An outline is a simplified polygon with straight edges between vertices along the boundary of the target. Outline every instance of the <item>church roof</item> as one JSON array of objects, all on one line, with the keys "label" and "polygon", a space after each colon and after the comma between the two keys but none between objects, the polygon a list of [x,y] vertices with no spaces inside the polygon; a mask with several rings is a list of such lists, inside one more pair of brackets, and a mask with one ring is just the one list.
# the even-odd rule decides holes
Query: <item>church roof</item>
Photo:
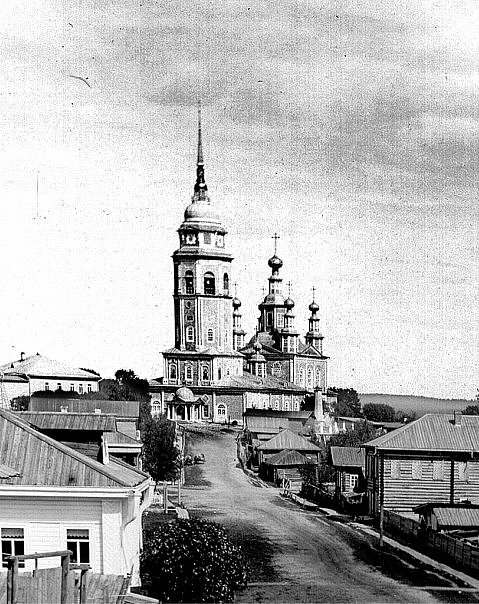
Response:
[{"label": "church roof", "polygon": [[301,451],[307,451],[318,452],[321,450],[315,445],[301,436],[287,429],[280,432],[269,440],[261,444],[258,448],[260,450],[280,450],[287,449]]},{"label": "church roof", "polygon": [[188,388],[184,386],[181,386],[175,393],[175,397],[181,401],[186,403],[191,402],[195,402],[196,398],[193,392]]},{"label": "church roof", "polygon": [[254,336],[253,336],[246,346],[239,351],[244,355],[248,355],[254,352],[253,343],[259,341],[262,346],[262,351],[265,356],[272,355],[283,355],[290,357],[293,355],[301,355],[325,359],[329,358],[329,357],[322,355],[314,346],[305,344],[299,337],[298,340],[298,348],[297,353],[284,352],[279,348],[276,347],[274,339],[271,333],[267,332],[260,332]]},{"label": "church roof", "polygon": [[248,373],[245,373],[241,376],[227,376],[215,383],[216,386],[223,387],[227,387],[242,388],[252,390],[268,391],[272,390],[289,391],[293,391],[299,394],[304,393],[305,389],[293,383],[282,380],[279,380],[271,376],[258,377]]},{"label": "church roof", "polygon": [[9,374],[19,374],[26,375],[30,377],[37,377],[68,378],[100,381],[101,377],[95,373],[82,369],[72,367],[62,362],[50,359],[38,353],[24,359],[16,360],[0,366],[0,373]]},{"label": "church roof", "polygon": [[173,347],[162,352],[165,355],[170,355],[190,357],[199,356],[203,355],[206,356],[216,356],[239,357],[243,357],[242,353],[235,351],[230,351],[226,352],[222,351],[215,347],[211,347],[199,350],[181,350],[175,347]]}]

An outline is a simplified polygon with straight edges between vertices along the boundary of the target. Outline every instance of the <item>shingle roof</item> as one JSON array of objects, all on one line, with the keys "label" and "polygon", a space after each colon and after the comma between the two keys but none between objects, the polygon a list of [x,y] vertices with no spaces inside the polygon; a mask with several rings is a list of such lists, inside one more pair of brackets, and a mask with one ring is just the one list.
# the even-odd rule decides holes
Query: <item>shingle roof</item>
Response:
[{"label": "shingle roof", "polygon": [[360,447],[349,447],[331,446],[332,465],[338,467],[365,467],[365,449]]},{"label": "shingle roof", "polygon": [[108,432],[112,432],[116,430],[116,417],[112,415],[89,413],[49,412],[32,412],[19,412],[18,416],[27,421],[35,427],[41,430],[47,429],[56,430],[82,430]]},{"label": "shingle roof", "polygon": [[479,416],[462,416],[459,424],[455,424],[453,419],[450,415],[440,414],[427,414],[418,419],[395,430],[370,441],[363,446],[375,447],[379,449],[410,450],[448,451],[463,452],[479,451]]},{"label": "shingle roof", "polygon": [[29,411],[61,411],[62,407],[67,409],[68,412],[75,413],[95,413],[98,408],[102,414],[112,414],[119,418],[139,418],[139,401],[133,401],[92,400],[88,399],[67,399],[53,398],[31,397],[29,407]]},{"label": "shingle roof", "polygon": [[280,432],[269,440],[261,444],[258,448],[260,450],[276,450],[280,451],[284,449],[303,451],[312,451],[317,452],[321,449],[309,441],[287,429]]},{"label": "shingle roof", "polygon": [[36,376],[45,377],[70,378],[99,381],[101,377],[89,371],[71,367],[61,362],[50,359],[40,354],[36,354],[25,358],[24,360],[16,360],[0,366],[0,372],[4,372],[5,374],[14,373],[27,375],[32,377]]},{"label": "shingle roof", "polygon": [[308,462],[307,458],[296,450],[283,450],[278,453],[268,458],[265,463],[269,465],[280,466],[292,466],[303,465]]},{"label": "shingle roof", "polygon": [[479,527],[479,508],[475,507],[444,507],[432,508],[437,520],[440,528],[451,527]]},{"label": "shingle roof", "polygon": [[8,480],[11,485],[82,487],[134,487],[148,480],[148,475],[117,460],[110,459],[109,464],[102,464],[39,432],[11,413],[0,409],[0,462],[21,474]]}]

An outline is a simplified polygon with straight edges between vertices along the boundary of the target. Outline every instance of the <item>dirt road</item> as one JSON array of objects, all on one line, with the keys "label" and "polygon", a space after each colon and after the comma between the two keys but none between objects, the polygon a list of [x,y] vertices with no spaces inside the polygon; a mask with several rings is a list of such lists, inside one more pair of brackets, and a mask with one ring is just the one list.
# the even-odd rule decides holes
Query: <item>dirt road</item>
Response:
[{"label": "dirt road", "polygon": [[251,570],[250,584],[246,590],[238,594],[237,601],[242,602],[458,602],[477,602],[475,593],[465,593],[452,582],[417,566],[415,561],[402,559],[393,549],[378,550],[375,540],[358,532],[350,526],[329,520],[315,512],[303,511],[294,504],[281,498],[277,489],[264,487],[261,482],[247,477],[237,463],[234,432],[205,436],[195,434],[189,437],[189,450],[194,453],[205,453],[206,464],[187,468],[185,487],[183,491],[184,502],[192,516],[215,521],[229,529],[246,553]]}]

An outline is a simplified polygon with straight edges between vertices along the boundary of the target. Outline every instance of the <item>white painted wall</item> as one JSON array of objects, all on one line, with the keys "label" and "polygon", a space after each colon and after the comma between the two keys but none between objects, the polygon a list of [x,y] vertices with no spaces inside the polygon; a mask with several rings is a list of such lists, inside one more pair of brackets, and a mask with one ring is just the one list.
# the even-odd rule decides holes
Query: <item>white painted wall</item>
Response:
[{"label": "white painted wall", "polygon": [[48,383],[50,392],[58,389],[58,384],[61,384],[61,389],[65,391],[69,392],[72,384],[75,392],[79,393],[81,389],[80,386],[83,386],[83,393],[87,393],[89,383],[91,386],[91,391],[95,392],[99,390],[98,381],[94,381],[76,378],[69,379],[51,377],[49,378],[30,378],[30,390],[32,394],[37,391],[41,390],[45,390],[45,384]]}]

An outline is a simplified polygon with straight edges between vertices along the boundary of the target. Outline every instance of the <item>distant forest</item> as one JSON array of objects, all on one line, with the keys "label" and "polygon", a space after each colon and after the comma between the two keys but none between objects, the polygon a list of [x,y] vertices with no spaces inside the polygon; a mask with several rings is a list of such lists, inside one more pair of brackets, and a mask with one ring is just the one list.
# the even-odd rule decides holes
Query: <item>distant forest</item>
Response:
[{"label": "distant forest", "polygon": [[461,411],[469,405],[476,404],[476,400],[456,399],[442,399],[429,397],[373,393],[374,394],[359,394],[361,407],[368,403],[372,403],[377,404],[382,403],[392,406],[395,410],[414,411],[418,417],[427,413],[449,413],[457,410]]}]

